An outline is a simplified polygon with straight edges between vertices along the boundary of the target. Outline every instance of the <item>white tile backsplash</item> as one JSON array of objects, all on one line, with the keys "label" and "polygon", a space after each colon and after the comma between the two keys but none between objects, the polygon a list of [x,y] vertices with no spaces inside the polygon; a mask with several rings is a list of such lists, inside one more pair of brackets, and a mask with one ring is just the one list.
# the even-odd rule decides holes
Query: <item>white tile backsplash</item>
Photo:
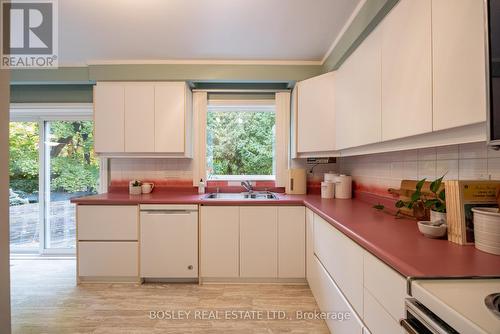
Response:
[{"label": "white tile backsplash", "polygon": [[172,179],[187,180],[192,179],[193,175],[192,170],[192,163],[191,159],[171,159],[153,158],[147,159],[125,158],[112,158],[109,163],[110,173],[110,180],[128,180],[137,179],[160,180],[174,180]]},{"label": "white tile backsplash", "polygon": [[434,148],[429,148],[388,153],[364,155],[363,156],[338,158],[338,164],[339,172],[352,175],[355,181],[365,186],[376,186],[382,188],[395,187],[403,179],[418,179],[425,178],[432,180],[446,173],[445,179],[500,179],[500,152],[488,149],[485,142],[459,145],[452,145]]}]

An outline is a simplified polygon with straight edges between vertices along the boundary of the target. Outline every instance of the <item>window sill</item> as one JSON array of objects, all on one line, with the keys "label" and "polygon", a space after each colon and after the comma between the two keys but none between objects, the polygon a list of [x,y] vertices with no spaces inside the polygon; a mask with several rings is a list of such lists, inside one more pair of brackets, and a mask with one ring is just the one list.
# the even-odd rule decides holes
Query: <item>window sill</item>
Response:
[{"label": "window sill", "polygon": [[208,177],[208,181],[275,181],[276,179],[275,175],[212,175]]}]

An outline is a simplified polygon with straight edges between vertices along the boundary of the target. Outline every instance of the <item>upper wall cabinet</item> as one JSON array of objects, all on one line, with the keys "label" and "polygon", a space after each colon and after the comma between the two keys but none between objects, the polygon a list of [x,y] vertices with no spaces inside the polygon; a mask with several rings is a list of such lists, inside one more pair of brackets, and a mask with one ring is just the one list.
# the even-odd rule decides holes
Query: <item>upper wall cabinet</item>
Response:
[{"label": "upper wall cabinet", "polygon": [[327,151],[331,151],[335,150],[335,107],[334,103],[335,77],[335,71],[302,81],[297,84],[297,95],[296,122],[297,126],[296,133],[297,146],[296,148],[298,153],[305,153]]},{"label": "upper wall cabinet", "polygon": [[381,138],[381,50],[380,29],[375,29],[342,65],[337,72],[336,77],[335,107],[336,115],[336,140],[337,150],[379,142]]},{"label": "upper wall cabinet", "polygon": [[110,154],[127,154],[142,153],[155,155],[160,154],[187,157],[191,156],[191,93],[185,82],[99,82],[95,88],[94,114],[95,122],[95,149],[97,153]]},{"label": "upper wall cabinet", "polygon": [[394,7],[381,24],[382,52],[382,140],[388,140],[426,133],[432,131],[432,83],[431,20],[431,0],[402,0]]},{"label": "upper wall cabinet", "polygon": [[433,130],[440,130],[475,123],[486,121],[486,86],[484,12],[483,1],[459,0],[432,0],[432,39],[433,61]]}]

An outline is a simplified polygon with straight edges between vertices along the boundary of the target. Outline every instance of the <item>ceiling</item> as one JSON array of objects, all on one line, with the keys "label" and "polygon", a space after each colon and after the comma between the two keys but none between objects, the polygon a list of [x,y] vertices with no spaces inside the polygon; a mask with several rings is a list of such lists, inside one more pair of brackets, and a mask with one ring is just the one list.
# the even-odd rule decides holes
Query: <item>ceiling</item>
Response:
[{"label": "ceiling", "polygon": [[59,5],[59,65],[73,66],[91,63],[150,62],[166,60],[238,60],[259,61],[263,60],[298,61],[321,61],[327,53],[361,0],[60,0]]}]

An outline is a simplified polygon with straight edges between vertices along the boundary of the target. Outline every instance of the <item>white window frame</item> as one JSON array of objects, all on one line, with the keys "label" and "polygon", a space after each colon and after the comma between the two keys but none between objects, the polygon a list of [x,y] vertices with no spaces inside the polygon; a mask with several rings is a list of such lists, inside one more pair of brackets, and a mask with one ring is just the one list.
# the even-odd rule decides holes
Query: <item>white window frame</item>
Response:
[{"label": "white window frame", "polygon": [[[46,231],[48,218],[46,210],[47,196],[50,196],[49,181],[45,172],[50,162],[47,158],[48,154],[45,145],[41,145],[45,140],[46,127],[47,122],[56,121],[78,121],[93,120],[93,103],[10,103],[10,122],[38,122],[39,128],[40,147],[39,152],[39,197],[40,213],[39,222],[40,226],[39,231],[39,255],[76,255],[76,249],[64,248],[57,249],[53,248],[46,248]],[[107,181],[107,177],[103,178],[106,173],[107,167],[107,159],[100,158],[100,193],[104,188],[103,181]],[[16,254],[33,253],[33,250],[15,250]]]},{"label": "white window frame", "polygon": [[[276,110],[275,99],[261,100],[208,100],[207,110],[207,114],[214,111],[224,111],[231,112],[237,110],[237,111],[250,112],[272,112],[276,114]],[[276,181],[276,151],[274,148],[273,165],[273,175],[211,175],[207,173],[206,178],[209,181]],[[207,155],[208,147],[208,142],[206,145],[204,154]],[[208,163],[205,168],[208,172]],[[208,134],[208,124],[206,124],[206,125]],[[275,139],[276,141],[276,133],[274,133]]]}]

